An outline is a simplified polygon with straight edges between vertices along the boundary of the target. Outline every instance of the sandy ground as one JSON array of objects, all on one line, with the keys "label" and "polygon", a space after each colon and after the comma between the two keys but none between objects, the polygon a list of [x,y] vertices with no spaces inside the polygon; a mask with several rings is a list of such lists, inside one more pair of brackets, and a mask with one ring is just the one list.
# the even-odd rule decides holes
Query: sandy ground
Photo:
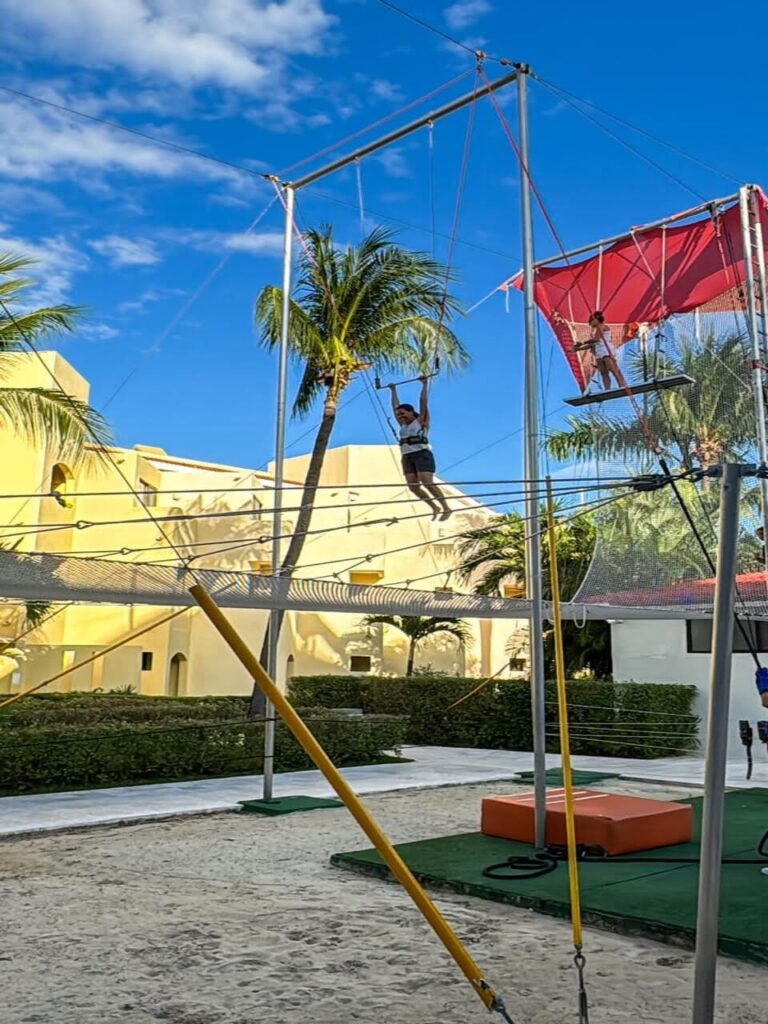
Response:
[{"label": "sandy ground", "polygon": [[[330,853],[369,845],[345,810],[327,810],[273,819],[227,815],[7,841],[0,844],[0,897],[5,924],[0,969],[3,1023],[94,1024],[102,1022],[194,1024],[304,1024],[428,1024],[498,1020],[489,1016],[399,887],[329,867]],[[490,979],[505,995],[516,1024],[561,1024],[576,1021],[575,979],[570,964],[569,924],[514,908],[442,894],[437,901]],[[692,957],[687,951],[589,929],[586,949],[593,1024],[640,1021],[644,1024],[676,1024],[690,1019]],[[396,842],[477,829],[480,796],[500,790],[499,784],[386,794],[367,801]],[[719,1023],[765,1024],[768,971],[724,959],[719,969]],[[676,797],[685,791],[605,783],[602,788]]]}]

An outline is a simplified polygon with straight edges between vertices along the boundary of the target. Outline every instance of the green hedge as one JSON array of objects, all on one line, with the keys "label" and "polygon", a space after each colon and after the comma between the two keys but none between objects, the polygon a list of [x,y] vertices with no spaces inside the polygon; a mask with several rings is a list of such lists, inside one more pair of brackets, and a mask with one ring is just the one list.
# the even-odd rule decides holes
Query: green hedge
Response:
[{"label": "green hedge", "polygon": [[[349,677],[296,677],[291,681],[289,695],[295,703],[329,707],[358,707],[368,714],[404,715],[408,721],[406,740],[409,744],[457,746],[492,749],[532,750],[530,689],[528,682],[513,680],[492,683],[451,711],[449,706],[477,686],[478,679],[415,676],[406,678]],[[674,756],[697,749],[698,720],[692,710],[697,688],[678,684],[621,683],[581,680],[568,682],[572,752],[579,754],[642,758]],[[547,685],[547,720],[548,750],[559,751],[556,690],[553,682]]]},{"label": "green hedge", "polygon": [[0,729],[35,724],[58,724],[86,725],[104,722],[141,723],[201,720],[206,721],[229,720],[245,716],[250,698],[241,696],[183,697],[175,698],[119,694],[72,693],[68,694],[41,694],[33,695],[0,711]]},{"label": "green hedge", "polygon": [[[57,718],[30,703],[26,710],[0,716],[0,793],[7,794],[198,777],[210,777],[262,772],[263,724],[245,721],[246,698],[186,699],[177,702],[161,698],[124,698],[132,703],[122,719],[118,714],[118,698],[68,697],[51,702],[64,717]],[[360,717],[340,716],[325,708],[303,709],[302,714],[331,758],[340,766],[381,761],[391,750],[397,752],[405,739],[406,719],[381,715]],[[275,747],[275,770],[280,771],[302,770],[314,767],[284,725],[277,724]],[[168,713],[163,722],[163,707]]]}]

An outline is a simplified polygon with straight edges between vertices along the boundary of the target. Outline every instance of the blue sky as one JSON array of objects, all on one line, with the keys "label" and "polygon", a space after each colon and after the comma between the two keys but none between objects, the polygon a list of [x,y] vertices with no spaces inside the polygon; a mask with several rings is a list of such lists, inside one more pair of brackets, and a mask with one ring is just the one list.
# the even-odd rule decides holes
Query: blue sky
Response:
[{"label": "blue sky", "polygon": [[[65,301],[88,307],[88,318],[75,337],[56,341],[62,352],[93,384],[93,403],[106,409],[121,444],[154,443],[175,454],[243,465],[263,465],[271,455],[275,361],[259,348],[252,321],[252,303],[262,285],[280,282],[281,212],[276,204],[248,237],[242,234],[270,199],[270,186],[256,178],[6,94],[0,94],[0,245],[38,257],[36,302]],[[279,170],[399,108],[473,66],[472,56],[369,0],[88,0],[0,1],[4,30],[4,64],[0,83],[261,171]],[[722,4],[650,2],[623,10],[615,3],[520,5],[498,0],[402,0],[402,5],[474,47],[529,64],[542,78],[607,109],[726,172],[725,178],[593,113],[688,187],[688,191],[612,139],[537,82],[531,83],[532,171],[566,246],[574,246],[695,204],[698,198],[729,194],[739,182],[765,183],[766,142],[760,112],[766,82],[759,6],[751,0],[739,6],[738,19]],[[433,394],[433,440],[440,469],[453,480],[520,476],[523,354],[519,297],[492,297],[456,327],[474,359],[469,372],[439,382]],[[458,297],[469,308],[519,267],[519,178],[515,157],[488,100],[478,109],[455,262]],[[390,222],[402,244],[447,255],[447,239],[431,237],[428,136],[424,131],[360,166],[368,225]],[[299,197],[303,225],[332,223],[340,240],[354,242],[360,233],[355,173],[347,169]],[[450,232],[467,119],[465,111],[435,126],[436,227],[442,237]],[[333,443],[379,443],[387,440],[361,382],[354,383],[340,417]],[[562,399],[576,389],[547,331],[542,332],[542,355],[547,423],[554,426],[562,416]],[[178,315],[225,255],[228,263],[180,321]],[[540,257],[558,251],[538,215],[535,244]],[[289,441],[311,429],[313,418],[290,426]],[[504,113],[516,124],[512,91],[504,97]],[[436,102],[470,88],[468,78]],[[291,450],[306,450],[306,437]]]}]

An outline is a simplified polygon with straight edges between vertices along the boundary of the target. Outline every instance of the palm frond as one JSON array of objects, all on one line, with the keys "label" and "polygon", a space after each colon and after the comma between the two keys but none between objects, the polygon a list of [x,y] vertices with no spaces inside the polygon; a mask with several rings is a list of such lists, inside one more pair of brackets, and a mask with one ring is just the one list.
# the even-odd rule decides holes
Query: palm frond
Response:
[{"label": "palm frond", "polygon": [[86,445],[91,444],[101,447],[108,445],[112,440],[110,428],[102,416],[87,404],[56,389],[38,388],[0,388],[0,420],[6,428],[16,432],[31,444],[40,447],[50,445],[57,457],[74,464],[82,457]]}]

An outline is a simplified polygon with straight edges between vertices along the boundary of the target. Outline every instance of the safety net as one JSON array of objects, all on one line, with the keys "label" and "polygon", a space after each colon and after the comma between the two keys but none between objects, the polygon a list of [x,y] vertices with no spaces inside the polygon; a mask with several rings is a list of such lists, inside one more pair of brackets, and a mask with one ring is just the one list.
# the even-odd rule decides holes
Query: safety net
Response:
[{"label": "safety net", "polygon": [[[128,605],[192,606],[195,602],[188,589],[197,583],[205,587],[222,607],[240,609],[276,609],[374,614],[434,615],[486,619],[517,619],[530,617],[530,603],[525,600],[447,592],[422,591],[399,587],[353,585],[327,580],[265,577],[254,573],[183,568],[149,563],[112,561],[68,556],[0,551],[0,597],[25,601],[102,603]],[[593,606],[581,602],[563,605],[564,618],[610,618],[613,610],[599,602]],[[629,617],[650,618],[644,608],[622,610]],[[681,610],[670,605],[670,617],[681,617]],[[706,605],[697,610],[706,614]]]}]

